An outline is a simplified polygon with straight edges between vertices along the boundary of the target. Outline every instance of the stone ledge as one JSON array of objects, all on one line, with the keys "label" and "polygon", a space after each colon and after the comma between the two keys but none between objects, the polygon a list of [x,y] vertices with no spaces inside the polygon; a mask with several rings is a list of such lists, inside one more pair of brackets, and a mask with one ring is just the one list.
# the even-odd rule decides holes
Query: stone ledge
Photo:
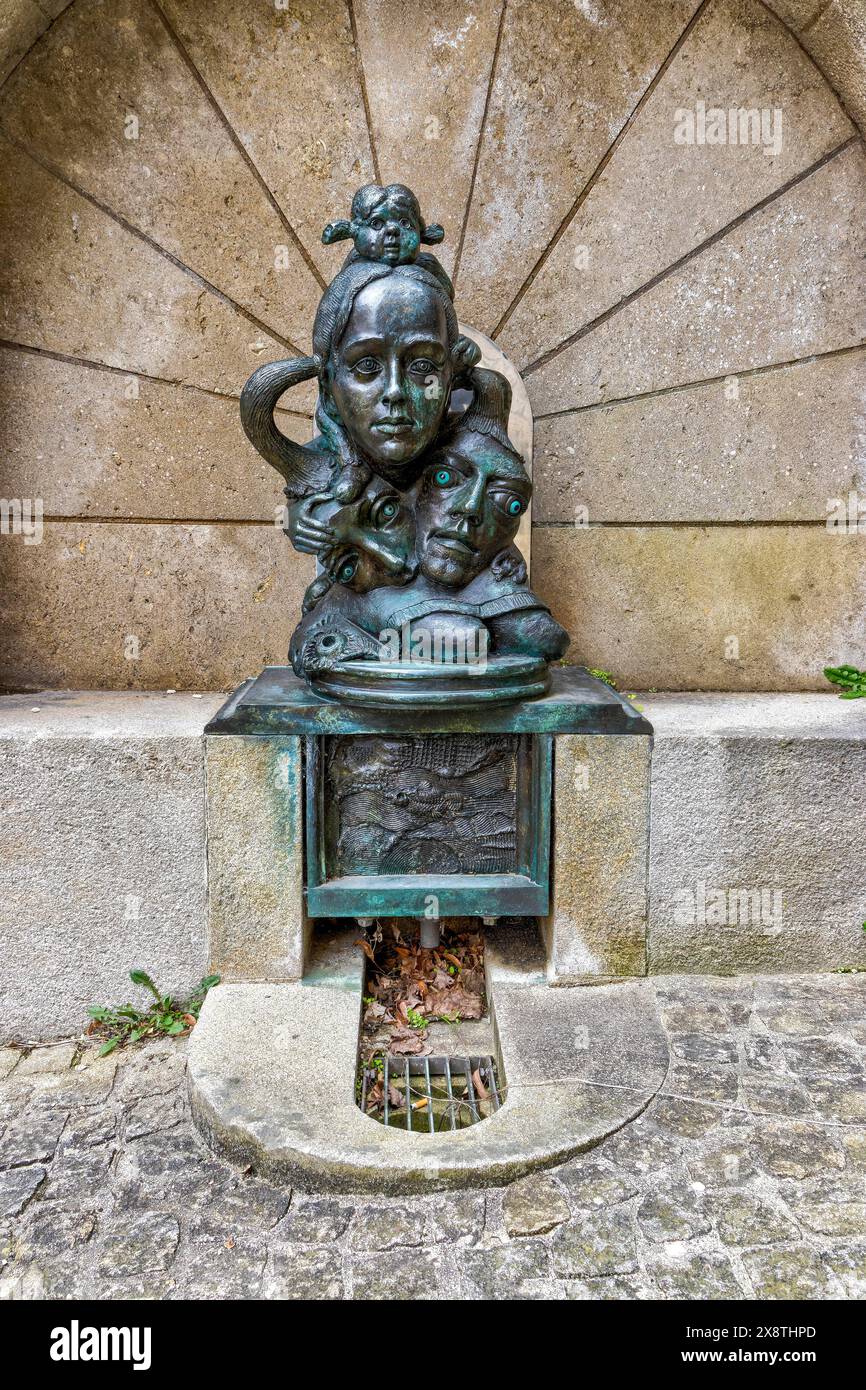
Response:
[{"label": "stone ledge", "polygon": [[866,743],[866,701],[844,701],[832,692],[776,693],[684,692],[638,694],[635,699],[653,726],[657,738],[847,739]]},{"label": "stone ledge", "polygon": [[866,875],[863,871],[866,816],[866,703],[823,694],[663,694],[639,699],[656,729],[651,776],[647,964],[649,973],[692,972],[716,974],[822,971],[866,965]]},{"label": "stone ledge", "polygon": [[146,738],[196,737],[203,733],[204,726],[219,708],[225,697],[214,693],[125,692],[94,690],[75,691],[53,690],[0,696],[0,737],[2,741],[81,738],[131,740]]}]

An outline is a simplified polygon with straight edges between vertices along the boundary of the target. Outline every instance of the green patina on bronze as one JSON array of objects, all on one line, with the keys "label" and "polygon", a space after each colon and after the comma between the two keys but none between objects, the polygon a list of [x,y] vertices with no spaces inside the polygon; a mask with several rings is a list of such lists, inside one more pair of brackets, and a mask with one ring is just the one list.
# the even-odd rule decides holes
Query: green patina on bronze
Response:
[{"label": "green patina on bronze", "polygon": [[490,706],[407,708],[353,706],[325,699],[314,692],[286,666],[272,666],[236,689],[205,729],[207,734],[294,735],[425,733],[639,734],[652,735],[652,725],[624,696],[580,667],[553,667],[547,694],[536,699]]},{"label": "green patina on bronze", "polygon": [[[319,569],[290,642],[290,668],[273,666],[235,692],[206,732],[305,738],[306,907],[311,916],[544,915],[548,910],[553,738],[557,733],[648,734],[651,728],[623,697],[583,671],[548,667],[568,648],[568,635],[529,587],[526,565],[514,541],[533,490],[523,462],[507,434],[512,390],[502,374],[480,368],[480,349],[459,331],[452,283],[438,260],[420,247],[442,241],[442,227],[427,223],[411,189],[397,184],[358,189],[349,218],[327,224],[323,242],[352,241],[352,249],[322,297],[313,326],[311,356],[268,364],[254,372],[241,395],[241,421],[250,441],[282,478],[287,504],[284,530],[297,550],[316,555]],[[282,435],[273,412],[287,389],[312,378],[318,382],[317,435],[308,445]],[[271,796],[299,801],[276,777]]]},{"label": "green patina on bronze", "polygon": [[[307,912],[313,917],[422,916],[435,894],[441,916],[545,915],[549,908],[549,875],[552,770],[555,734],[652,734],[651,724],[620,694],[580,668],[553,668],[549,692],[541,698],[486,707],[409,709],[405,707],[374,708],[334,703],[317,695],[287,667],[271,667],[236,690],[208,726],[205,733],[265,737],[302,734],[306,742],[306,805],[305,820]],[[522,772],[517,784],[515,830],[517,849],[514,871],[502,873],[384,873],[377,871],[371,850],[365,873],[343,874],[334,862],[333,815],[329,821],[328,789],[322,773],[329,746],[337,739],[404,739],[407,749],[415,749],[425,737],[519,737]]]},{"label": "green patina on bronze", "polygon": [[[241,418],[249,440],[282,477],[288,504],[285,531],[297,549],[316,555],[321,570],[304,597],[303,614],[291,641],[290,660],[297,674],[311,680],[348,662],[368,665],[384,699],[399,704],[409,697],[389,665],[424,660],[430,692],[438,690],[442,666],[459,662],[471,670],[494,663],[502,698],[508,697],[513,667],[496,665],[505,656],[531,656],[543,663],[563,656],[569,637],[528,585],[525,562],[513,542],[533,491],[522,460],[507,434],[512,389],[503,375],[479,367],[480,348],[459,331],[450,280],[436,258],[419,248],[442,239],[441,227],[426,224],[414,194],[403,185],[367,185],[354,196],[351,220],[331,223],[324,231],[325,244],[351,238],[354,247],[323,296],[314,322],[312,356],[264,365],[252,375],[241,396]],[[278,428],[274,409],[287,388],[313,377],[318,382],[317,435],[308,445],[292,442]],[[448,654],[435,643],[447,632]]]}]

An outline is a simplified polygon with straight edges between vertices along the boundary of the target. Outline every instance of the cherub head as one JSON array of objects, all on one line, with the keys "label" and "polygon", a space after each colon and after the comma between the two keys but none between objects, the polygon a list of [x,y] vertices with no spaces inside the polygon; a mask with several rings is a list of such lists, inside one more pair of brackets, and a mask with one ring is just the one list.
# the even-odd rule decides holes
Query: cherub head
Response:
[{"label": "cherub head", "polygon": [[401,184],[380,185],[368,184],[357,191],[352,202],[351,221],[341,220],[327,224],[322,234],[322,241],[329,245],[342,240],[352,239],[357,257],[393,266],[410,264],[416,261],[421,243],[433,245],[444,239],[444,229],[438,224],[425,225],[417,198],[409,188]]}]

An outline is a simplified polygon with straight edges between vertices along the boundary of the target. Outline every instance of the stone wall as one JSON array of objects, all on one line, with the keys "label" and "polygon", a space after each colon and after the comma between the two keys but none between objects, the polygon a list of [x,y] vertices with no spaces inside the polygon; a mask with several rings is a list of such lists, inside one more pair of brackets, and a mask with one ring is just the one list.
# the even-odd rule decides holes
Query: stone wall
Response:
[{"label": "stone wall", "polygon": [[164,992],[188,991],[205,972],[208,954],[203,725],[219,706],[219,697],[106,692],[52,693],[38,699],[10,696],[0,699],[0,741],[6,790],[0,810],[0,899],[0,1039],[45,1037],[81,1031],[91,1004],[118,1005],[137,993],[127,978],[131,968],[149,969]]},{"label": "stone wall", "polygon": [[[252,368],[307,347],[315,301],[343,255],[318,240],[323,223],[346,212],[353,188],[375,177],[410,181],[447,234],[441,255],[456,280],[461,319],[491,336],[524,373],[536,419],[533,581],[574,635],[573,657],[614,671],[627,688],[814,690],[826,663],[866,661],[866,534],[827,531],[828,500],[855,496],[866,514],[866,432],[861,381],[866,350],[866,163],[858,124],[866,121],[865,0],[776,0],[777,16],[758,0],[481,0],[436,0],[421,9],[402,0],[255,0],[10,0],[0,23],[0,140],[3,162],[0,346],[6,499],[43,499],[42,543],[0,536],[3,601],[0,680],[8,688],[75,687],[225,690],[270,661],[281,660],[312,562],[293,553],[274,524],[280,488],[240,433],[236,398]],[[782,112],[781,147],[674,142],[675,112],[701,103]],[[308,389],[284,400],[283,429],[309,438],[312,402]]]}]

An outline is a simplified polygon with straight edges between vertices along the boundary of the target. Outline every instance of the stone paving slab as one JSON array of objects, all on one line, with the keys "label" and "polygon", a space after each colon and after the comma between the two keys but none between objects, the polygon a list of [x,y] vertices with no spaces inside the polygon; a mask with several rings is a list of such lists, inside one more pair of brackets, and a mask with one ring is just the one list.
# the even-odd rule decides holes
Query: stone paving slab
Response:
[{"label": "stone paving slab", "polygon": [[862,1106],[866,1052],[866,974],[762,978],[665,977],[653,983],[672,1058],[667,1079],[645,1112],[585,1155],[502,1188],[394,1198],[296,1191],[234,1168],[209,1154],[191,1125],[185,1096],[185,1043],[168,1041],[139,1046],[99,1062],[91,1046],[76,1043],[71,1067],[67,1048],[0,1051],[0,1287],[2,1298],[332,1299],[441,1298],[622,1300],[706,1298],[853,1300],[866,1298],[866,1126]]}]

